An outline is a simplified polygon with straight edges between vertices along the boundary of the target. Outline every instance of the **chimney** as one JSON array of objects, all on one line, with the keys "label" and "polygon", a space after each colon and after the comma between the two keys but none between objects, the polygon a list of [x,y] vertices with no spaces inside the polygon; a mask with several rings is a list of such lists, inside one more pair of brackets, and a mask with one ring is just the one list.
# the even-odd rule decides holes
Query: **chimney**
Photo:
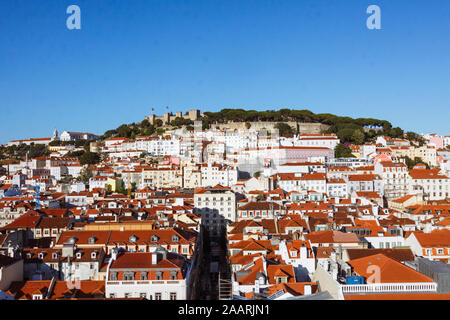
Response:
[{"label": "chimney", "polygon": [[152,265],[156,265],[158,262],[158,256],[157,252],[153,252],[152,255]]},{"label": "chimney", "polygon": [[331,252],[330,257],[331,260],[335,262],[336,262],[336,253],[335,252]]},{"label": "chimney", "polygon": [[374,216],[375,216],[377,217],[379,212],[379,208],[378,205],[374,204],[372,206],[372,210],[374,214]]},{"label": "chimney", "polygon": [[259,279],[260,278],[256,277],[255,282],[255,287],[254,291],[255,290],[254,292],[259,294],[260,292],[260,286]]},{"label": "chimney", "polygon": [[113,261],[117,259],[118,251],[117,247],[116,249],[115,247],[113,250],[112,248],[111,256],[111,260]]},{"label": "chimney", "polygon": [[307,257],[307,248],[305,243],[302,243],[302,246],[300,248],[300,259],[306,259]]},{"label": "chimney", "polygon": [[331,269],[332,277],[335,281],[336,279],[337,281],[338,271],[336,263],[332,263],[331,265]]},{"label": "chimney", "polygon": [[304,289],[304,295],[311,295],[312,293],[311,285],[309,284],[305,284]]}]

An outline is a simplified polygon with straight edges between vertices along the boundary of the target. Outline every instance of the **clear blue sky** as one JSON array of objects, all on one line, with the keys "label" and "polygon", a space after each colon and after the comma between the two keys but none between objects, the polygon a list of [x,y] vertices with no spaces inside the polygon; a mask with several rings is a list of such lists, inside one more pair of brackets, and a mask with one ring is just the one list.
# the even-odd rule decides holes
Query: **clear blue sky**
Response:
[{"label": "clear blue sky", "polygon": [[[450,0],[440,0],[193,0],[189,1],[169,0],[0,0],[0,144],[12,139],[51,136],[53,129],[91,132],[100,134],[121,124],[141,121],[154,107],[157,114],[162,114],[168,105],[172,112],[198,108],[203,111],[215,111],[225,107],[262,109],[294,108],[359,117],[374,117],[388,120],[406,130],[450,134]],[[382,30],[374,31],[366,29],[366,8],[371,4],[380,5],[382,15]],[[66,8],[72,4],[80,5],[82,29],[70,31],[66,27]]]}]

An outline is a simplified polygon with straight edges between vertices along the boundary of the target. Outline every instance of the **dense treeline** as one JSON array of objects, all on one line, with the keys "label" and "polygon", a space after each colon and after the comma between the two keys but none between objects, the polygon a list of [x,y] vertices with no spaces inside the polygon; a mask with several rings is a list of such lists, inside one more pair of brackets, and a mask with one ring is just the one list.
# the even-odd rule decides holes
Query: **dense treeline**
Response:
[{"label": "dense treeline", "polygon": [[154,125],[150,123],[147,119],[145,119],[139,123],[133,123],[128,125],[124,124],[115,129],[110,130],[106,131],[103,135],[99,137],[99,140],[104,140],[113,137],[122,137],[132,139],[134,139],[139,136],[150,136],[156,133],[161,132],[161,129],[157,129],[163,125],[162,121],[159,118]]},{"label": "dense treeline", "polygon": [[[285,122],[310,123],[322,123],[330,127],[322,133],[333,133],[337,135],[343,144],[361,144],[375,141],[376,137],[381,135],[385,135],[395,138],[404,138],[405,134],[401,128],[397,127],[393,127],[389,121],[372,118],[355,118],[339,116],[327,113],[316,114],[308,110],[283,109],[262,111],[227,108],[217,112],[204,112],[204,116],[201,120],[203,129],[214,128],[214,125],[231,122],[246,122],[247,127],[251,127],[251,123],[259,121],[278,122],[276,126],[279,130],[281,135],[286,136],[291,136],[298,133],[295,128],[290,126]],[[148,120],[144,120],[140,123],[124,124],[115,129],[107,131],[99,138],[102,140],[112,137],[123,137],[133,139],[141,135],[147,135],[160,134],[164,132],[162,120],[158,119],[153,126]],[[193,130],[193,121],[178,117],[170,122],[171,128],[178,128],[184,126],[189,130]],[[423,138],[414,132],[409,132],[405,135],[409,140],[414,141],[421,146],[424,142]]]},{"label": "dense treeline", "polygon": [[33,144],[33,142],[30,146],[25,144],[10,146],[0,146],[0,159],[6,159],[25,160],[27,153],[29,159],[37,157],[41,157],[50,155],[50,151],[48,150],[46,145],[40,144]]},{"label": "dense treeline", "polygon": [[[402,138],[404,133],[402,129],[397,127],[394,129],[389,121],[370,118],[355,118],[338,116],[328,113],[316,114],[308,110],[298,110],[286,109],[262,111],[235,109],[224,109],[218,112],[204,112],[205,116],[203,120],[203,127],[210,127],[214,124],[232,122],[244,122],[266,121],[283,123],[286,122],[311,123],[321,123],[330,126],[324,133],[335,133],[343,143],[348,143],[361,144],[368,141],[372,141],[376,136],[383,135],[387,135],[394,138]],[[284,136],[290,136],[296,133],[293,128],[289,129],[286,124],[277,126],[281,129],[280,134]]]}]

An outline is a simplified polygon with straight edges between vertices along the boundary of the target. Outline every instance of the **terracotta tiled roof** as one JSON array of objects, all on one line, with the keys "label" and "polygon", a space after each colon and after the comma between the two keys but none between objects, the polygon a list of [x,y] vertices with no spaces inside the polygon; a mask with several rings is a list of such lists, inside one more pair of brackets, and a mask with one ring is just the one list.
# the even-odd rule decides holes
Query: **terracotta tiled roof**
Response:
[{"label": "terracotta tiled roof", "polygon": [[450,247],[450,230],[446,229],[441,229],[443,230],[436,230],[430,233],[423,233],[415,232],[413,233],[416,238],[420,244],[424,247]]},{"label": "terracotta tiled roof", "polygon": [[380,249],[372,248],[370,249],[346,249],[348,255],[350,260],[354,260],[360,258],[371,256],[377,254],[383,254],[386,256],[399,262],[410,261],[414,261],[415,257],[411,250],[412,249]]},{"label": "terracotta tiled roof", "polygon": [[373,273],[373,269],[369,266],[378,266],[380,271],[380,283],[403,283],[426,282],[433,282],[433,279],[430,278],[421,273],[414,270],[395,260],[390,258],[383,254],[377,254],[365,257],[348,261],[347,263],[352,266],[353,270],[358,274],[368,279]]},{"label": "terracotta tiled roof", "polygon": [[315,231],[310,233],[305,236],[307,240],[309,240],[313,243],[359,243],[359,240],[356,234],[352,233],[347,233],[336,231],[327,230],[325,231]]}]

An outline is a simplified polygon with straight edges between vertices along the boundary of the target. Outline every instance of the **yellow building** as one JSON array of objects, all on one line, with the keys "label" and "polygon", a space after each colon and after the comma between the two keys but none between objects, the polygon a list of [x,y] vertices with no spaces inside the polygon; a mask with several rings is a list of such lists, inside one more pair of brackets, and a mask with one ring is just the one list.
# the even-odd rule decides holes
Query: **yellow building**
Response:
[{"label": "yellow building", "polygon": [[119,186],[123,184],[123,183],[122,179],[116,178],[108,177],[107,182],[105,186],[105,188],[108,188],[109,185],[111,191],[114,192],[115,192],[118,190]]}]

